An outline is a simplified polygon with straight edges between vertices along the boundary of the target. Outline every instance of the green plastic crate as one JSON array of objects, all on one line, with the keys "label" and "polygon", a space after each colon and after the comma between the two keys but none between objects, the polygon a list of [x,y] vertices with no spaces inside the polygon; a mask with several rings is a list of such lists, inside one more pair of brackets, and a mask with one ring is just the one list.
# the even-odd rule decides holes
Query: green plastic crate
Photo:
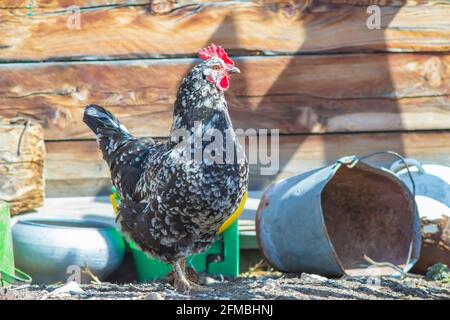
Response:
[{"label": "green plastic crate", "polygon": [[[216,275],[220,274],[224,276],[235,277],[239,275],[239,244],[238,219],[224,231],[213,244],[207,252],[200,254],[193,255],[187,258],[187,266],[192,268],[197,272],[206,272],[209,274]],[[135,246],[134,242],[128,242],[134,259],[139,281],[144,282],[153,281],[164,278],[172,270],[171,266],[155,258],[150,257]],[[111,202],[120,202],[114,188],[112,190]]]}]

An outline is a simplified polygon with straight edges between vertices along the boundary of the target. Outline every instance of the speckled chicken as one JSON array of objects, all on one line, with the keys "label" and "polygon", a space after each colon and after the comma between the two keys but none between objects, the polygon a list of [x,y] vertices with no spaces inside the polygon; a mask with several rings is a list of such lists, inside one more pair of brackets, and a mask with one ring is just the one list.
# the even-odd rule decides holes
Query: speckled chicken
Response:
[{"label": "speckled chicken", "polygon": [[136,243],[142,250],[150,255],[174,266],[174,287],[180,291],[186,292],[199,287],[186,278],[184,267],[186,256],[206,251],[215,240],[218,229],[233,213],[238,207],[247,188],[248,174],[248,164],[244,153],[232,128],[224,95],[230,84],[230,75],[240,71],[220,46],[212,45],[199,51],[199,56],[203,61],[192,69],[182,81],[177,93],[170,139],[165,143],[157,142],[150,138],[137,138],[131,135],[115,116],[103,108],[95,105],[86,106],[83,120],[95,134],[104,159],[108,163],[111,173],[112,181],[122,200],[118,210],[118,222],[124,234]]}]

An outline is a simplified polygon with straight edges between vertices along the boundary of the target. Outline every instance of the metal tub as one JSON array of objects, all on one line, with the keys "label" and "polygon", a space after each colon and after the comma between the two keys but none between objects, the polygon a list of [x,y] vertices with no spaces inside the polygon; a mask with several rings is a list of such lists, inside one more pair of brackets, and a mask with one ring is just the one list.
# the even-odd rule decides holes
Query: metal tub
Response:
[{"label": "metal tub", "polygon": [[[70,276],[76,273],[86,266],[102,281],[119,267],[123,259],[125,251],[125,243],[120,233],[114,226],[94,220],[88,219],[52,217],[31,217],[20,219],[13,227],[12,231],[16,265],[33,277],[33,283],[48,284],[59,282],[66,282]],[[84,283],[89,283],[91,279],[82,272],[79,280]]]}]

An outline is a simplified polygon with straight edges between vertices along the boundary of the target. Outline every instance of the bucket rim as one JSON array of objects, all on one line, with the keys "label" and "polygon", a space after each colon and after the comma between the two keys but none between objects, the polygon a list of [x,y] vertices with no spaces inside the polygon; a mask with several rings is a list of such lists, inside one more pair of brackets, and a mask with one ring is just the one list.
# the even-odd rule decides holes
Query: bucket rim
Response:
[{"label": "bucket rim", "polygon": [[103,230],[116,229],[115,226],[110,225],[107,223],[93,219],[85,218],[67,217],[58,217],[40,216],[42,217],[32,216],[34,217],[29,217],[18,219],[15,225],[23,225],[44,228],[56,229],[79,230]]}]

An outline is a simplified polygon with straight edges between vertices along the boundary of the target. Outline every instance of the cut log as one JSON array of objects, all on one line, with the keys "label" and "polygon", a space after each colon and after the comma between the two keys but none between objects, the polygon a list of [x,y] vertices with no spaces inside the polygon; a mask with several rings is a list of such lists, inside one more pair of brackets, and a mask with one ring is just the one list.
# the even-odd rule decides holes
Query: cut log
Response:
[{"label": "cut log", "polygon": [[150,6],[124,6],[120,4],[85,8],[81,11],[79,29],[72,12],[55,8],[53,12],[29,16],[28,9],[0,9],[0,61],[25,61],[97,59],[154,57],[181,55],[196,55],[197,50],[213,42],[220,44],[234,54],[246,52],[250,54],[383,51],[400,52],[448,52],[450,48],[450,30],[448,24],[450,17],[450,3],[444,2],[413,6],[381,6],[380,29],[367,28],[368,13],[365,6],[337,5],[321,5],[306,12],[303,6],[290,3],[236,1],[183,3],[158,1]]},{"label": "cut log", "polygon": [[21,122],[12,122],[2,119],[0,122],[0,199],[9,203],[11,211],[11,215],[34,209],[42,205],[44,200],[44,179],[43,175],[44,167],[45,147],[43,137],[43,130],[41,126],[33,122],[28,122],[28,124]]},{"label": "cut log", "polygon": [[[235,59],[243,74],[232,78],[231,86],[226,95],[232,120],[235,128],[279,128],[282,133],[314,133],[450,129],[450,55],[410,54],[360,54],[350,55],[256,57]],[[92,139],[93,135],[81,120],[85,104],[94,103],[107,107],[122,121],[133,134],[163,137],[168,135],[172,121],[172,108],[179,83],[185,74],[199,60],[187,59],[162,59],[112,62],[78,63],[14,64],[0,64],[0,115],[11,117],[19,113],[36,118],[44,125],[46,139]]]},{"label": "cut log", "polygon": [[[261,175],[261,166],[257,164],[250,164],[250,188],[254,190],[262,189],[274,181],[327,165],[344,156],[351,155],[363,156],[375,151],[392,150],[427,163],[450,164],[450,132],[425,132],[423,133],[389,133],[353,134],[299,135],[281,136],[278,150],[274,149],[273,164],[278,158],[279,162],[277,174],[271,175]],[[102,159],[100,152],[95,141],[55,141],[46,143],[47,147],[46,185],[48,196],[76,196],[102,194],[108,193],[111,187],[109,170]],[[380,156],[370,159],[373,164],[389,166],[396,159]],[[251,154],[247,145],[247,156]],[[254,155],[255,145],[251,149]]]}]

